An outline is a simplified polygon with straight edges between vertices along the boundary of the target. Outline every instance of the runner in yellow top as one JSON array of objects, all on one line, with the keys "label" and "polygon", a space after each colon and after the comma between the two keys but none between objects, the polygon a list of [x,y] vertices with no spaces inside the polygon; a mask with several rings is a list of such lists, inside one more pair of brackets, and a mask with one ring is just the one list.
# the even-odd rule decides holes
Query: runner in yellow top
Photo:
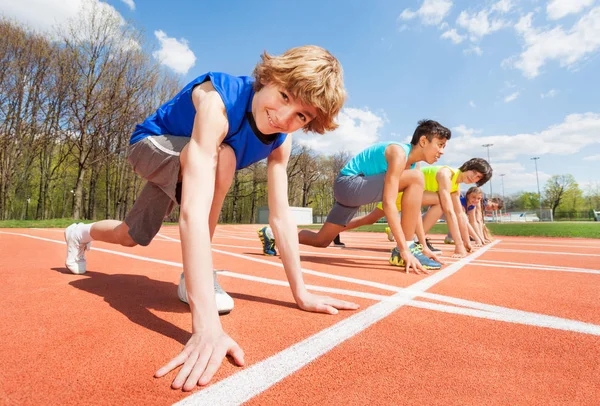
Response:
[{"label": "runner in yellow top", "polygon": [[[425,182],[422,206],[430,206],[427,212],[417,226],[417,238],[423,246],[423,253],[430,258],[437,260],[425,237],[425,232],[429,230],[443,214],[445,214],[448,227],[453,236],[459,236],[455,241],[455,251],[452,257],[464,257],[472,248],[469,240],[467,223],[460,200],[459,187],[461,183],[469,184],[476,183],[478,187],[483,185],[492,177],[492,169],[486,160],[479,158],[474,158],[464,163],[459,169],[454,169],[447,166],[433,166],[421,168]],[[385,216],[380,203],[372,212],[364,216],[352,219],[343,231],[374,223]],[[397,210],[401,211],[403,195],[399,193],[396,202]]]}]

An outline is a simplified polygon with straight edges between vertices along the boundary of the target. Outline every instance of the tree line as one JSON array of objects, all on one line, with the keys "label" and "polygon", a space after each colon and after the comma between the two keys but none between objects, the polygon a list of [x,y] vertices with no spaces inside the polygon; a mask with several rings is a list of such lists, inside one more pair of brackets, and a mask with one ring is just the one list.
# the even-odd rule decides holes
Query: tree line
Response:
[{"label": "tree line", "polygon": [[[160,105],[177,93],[183,85],[177,77],[163,69],[158,62],[142,51],[142,34],[100,8],[96,8],[74,20],[51,40],[44,35],[30,31],[12,21],[0,20],[0,128],[0,220],[15,219],[43,219],[67,217],[96,220],[105,218],[124,219],[144,183],[127,164],[127,147],[136,123],[140,123]],[[350,157],[345,151],[327,157],[305,146],[294,144],[288,168],[290,206],[313,207],[313,213],[322,221],[333,205],[333,181]],[[262,161],[236,173],[222,210],[220,221],[230,223],[254,223],[257,219],[258,208],[267,204],[266,187],[266,162]],[[600,187],[584,196],[571,175],[557,175],[546,183],[544,205],[553,209],[577,210],[600,207]],[[539,195],[522,193],[505,199],[507,209],[534,209],[539,207]],[[374,205],[370,205],[363,210],[370,211]]]}]

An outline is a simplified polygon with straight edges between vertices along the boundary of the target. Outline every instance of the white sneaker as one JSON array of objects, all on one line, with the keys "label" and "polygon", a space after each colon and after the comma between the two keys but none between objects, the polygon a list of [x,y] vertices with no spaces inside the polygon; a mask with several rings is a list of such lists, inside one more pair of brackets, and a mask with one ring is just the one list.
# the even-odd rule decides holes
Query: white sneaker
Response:
[{"label": "white sneaker", "polygon": [[[217,271],[213,272],[214,279],[214,290],[216,301],[217,309],[219,314],[226,314],[230,312],[234,307],[234,302],[231,296],[228,295],[221,287],[218,282],[216,278],[216,272]],[[177,291],[179,299],[183,302],[189,304],[185,282],[184,273],[181,273],[180,280]]]},{"label": "white sneaker", "polygon": [[91,242],[84,244],[80,242],[79,232],[76,228],[84,223],[74,223],[65,229],[64,235],[67,246],[67,255],[65,265],[73,274],[84,274],[86,271],[86,266],[85,251],[90,250]]}]

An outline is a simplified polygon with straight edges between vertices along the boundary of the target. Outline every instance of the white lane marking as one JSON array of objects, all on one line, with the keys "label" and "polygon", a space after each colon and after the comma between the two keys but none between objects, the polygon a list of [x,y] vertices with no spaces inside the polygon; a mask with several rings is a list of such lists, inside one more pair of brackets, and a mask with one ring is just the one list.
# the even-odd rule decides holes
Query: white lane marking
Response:
[{"label": "white lane marking", "polygon": [[561,255],[566,256],[587,256],[600,257],[600,254],[595,254],[575,253],[569,252],[547,251],[543,251],[521,250],[509,249],[495,248],[492,252],[510,252],[514,253],[533,254]]},{"label": "white lane marking", "polygon": [[214,384],[207,388],[180,401],[175,405],[211,405],[215,404],[224,405],[238,405],[252,398],[332,349],[341,343],[366,329],[371,325],[384,318],[411,300],[418,291],[423,291],[455,273],[463,266],[484,253],[487,249],[485,248],[431,276],[421,280],[410,287],[413,293],[408,295],[398,294],[391,296],[396,300],[387,300],[379,302],[288,348],[266,359]]}]

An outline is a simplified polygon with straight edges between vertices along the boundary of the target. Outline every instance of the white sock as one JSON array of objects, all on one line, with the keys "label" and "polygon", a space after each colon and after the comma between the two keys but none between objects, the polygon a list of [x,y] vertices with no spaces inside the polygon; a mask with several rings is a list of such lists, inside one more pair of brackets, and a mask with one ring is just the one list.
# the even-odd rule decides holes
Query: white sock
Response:
[{"label": "white sock", "polygon": [[409,249],[413,247],[415,245],[415,241],[411,240],[409,241],[407,241],[407,246]]},{"label": "white sock", "polygon": [[89,224],[85,224],[81,223],[77,228],[77,229],[79,233],[79,239],[80,243],[85,244],[92,241],[92,238],[90,232],[93,223]]}]

